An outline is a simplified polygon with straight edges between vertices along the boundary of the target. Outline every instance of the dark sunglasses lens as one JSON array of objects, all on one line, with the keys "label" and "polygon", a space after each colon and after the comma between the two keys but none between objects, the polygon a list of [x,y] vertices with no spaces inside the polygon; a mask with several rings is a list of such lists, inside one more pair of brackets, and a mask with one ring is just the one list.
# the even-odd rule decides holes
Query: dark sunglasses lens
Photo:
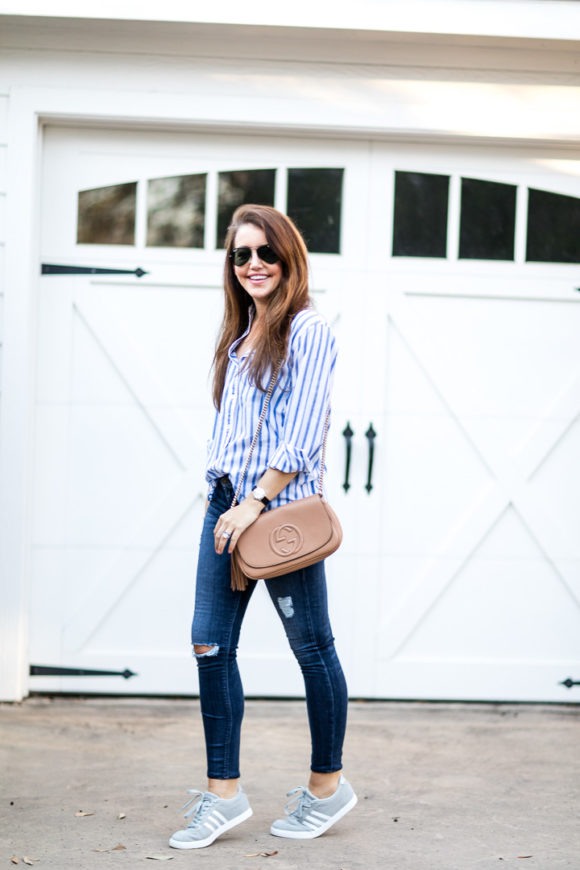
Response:
[{"label": "dark sunglasses lens", "polygon": [[241,247],[232,251],[232,257],[234,265],[240,267],[246,264],[250,260],[251,256],[251,249],[248,247]]},{"label": "dark sunglasses lens", "polygon": [[268,245],[263,245],[257,249],[257,253],[259,258],[264,262],[271,264],[278,262],[279,258],[275,251]]},{"label": "dark sunglasses lens", "polygon": [[[235,266],[240,267],[244,265],[250,260],[252,252],[250,248],[246,246],[232,250],[231,257]],[[264,262],[272,264],[279,260],[278,256],[269,245],[262,245],[257,248],[256,251],[258,258]]]}]

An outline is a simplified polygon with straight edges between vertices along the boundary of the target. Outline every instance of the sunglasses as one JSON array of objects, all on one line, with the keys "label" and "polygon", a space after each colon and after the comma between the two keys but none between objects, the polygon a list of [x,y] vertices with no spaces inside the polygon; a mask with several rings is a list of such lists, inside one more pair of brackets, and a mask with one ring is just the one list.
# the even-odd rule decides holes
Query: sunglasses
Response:
[{"label": "sunglasses", "polygon": [[234,266],[240,267],[246,264],[251,258],[252,254],[252,250],[256,250],[257,255],[260,260],[266,263],[271,264],[278,262],[280,258],[277,254],[268,244],[265,244],[253,249],[248,246],[243,246],[238,248],[234,248],[229,255],[229,259],[233,262]]}]

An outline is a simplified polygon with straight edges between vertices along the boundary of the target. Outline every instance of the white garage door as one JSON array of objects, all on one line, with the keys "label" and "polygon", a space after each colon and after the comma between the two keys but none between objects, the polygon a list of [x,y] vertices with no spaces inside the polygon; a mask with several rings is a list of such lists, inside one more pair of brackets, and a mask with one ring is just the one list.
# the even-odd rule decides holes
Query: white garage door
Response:
[{"label": "white garage door", "polygon": [[[205,493],[203,462],[211,415],[208,370],[221,311],[221,237],[232,209],[241,199],[268,202],[295,216],[309,241],[316,303],[332,323],[341,345],[329,458],[328,494],[344,522],[345,544],[328,564],[333,621],[352,696],[389,697],[571,700],[561,681],[580,672],[580,549],[575,528],[578,509],[579,311],[578,164],[566,155],[231,136],[52,128],[45,135],[42,205],[42,277],[40,281],[31,635],[32,690],[191,694],[198,688],[188,644],[197,549]],[[259,588],[244,626],[239,657],[248,694],[301,695],[302,683],[266,594]],[[124,672],[135,676],[79,675],[80,670]],[[54,676],[56,667],[77,670],[74,676]]]}]

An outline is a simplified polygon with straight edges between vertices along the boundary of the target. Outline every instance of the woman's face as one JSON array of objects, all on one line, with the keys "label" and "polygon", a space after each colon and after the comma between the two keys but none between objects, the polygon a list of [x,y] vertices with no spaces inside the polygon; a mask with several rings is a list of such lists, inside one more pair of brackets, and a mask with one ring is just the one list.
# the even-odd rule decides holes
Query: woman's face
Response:
[{"label": "woman's face", "polygon": [[234,272],[241,285],[252,298],[258,310],[266,305],[266,300],[275,292],[279,285],[282,275],[282,267],[281,262],[267,263],[259,259],[256,248],[268,244],[264,231],[252,224],[244,224],[237,230],[234,241],[234,248],[249,246],[252,252],[251,258],[242,266],[234,266]]}]

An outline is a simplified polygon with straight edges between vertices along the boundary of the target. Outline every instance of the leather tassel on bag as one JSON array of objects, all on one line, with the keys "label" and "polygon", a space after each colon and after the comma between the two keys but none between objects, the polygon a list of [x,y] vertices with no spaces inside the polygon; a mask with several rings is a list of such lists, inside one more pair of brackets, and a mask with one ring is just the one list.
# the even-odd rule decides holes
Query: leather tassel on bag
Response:
[{"label": "leather tassel on bag", "polygon": [[231,555],[231,589],[234,591],[244,591],[248,585],[248,579],[243,572],[238,559],[236,550]]}]

